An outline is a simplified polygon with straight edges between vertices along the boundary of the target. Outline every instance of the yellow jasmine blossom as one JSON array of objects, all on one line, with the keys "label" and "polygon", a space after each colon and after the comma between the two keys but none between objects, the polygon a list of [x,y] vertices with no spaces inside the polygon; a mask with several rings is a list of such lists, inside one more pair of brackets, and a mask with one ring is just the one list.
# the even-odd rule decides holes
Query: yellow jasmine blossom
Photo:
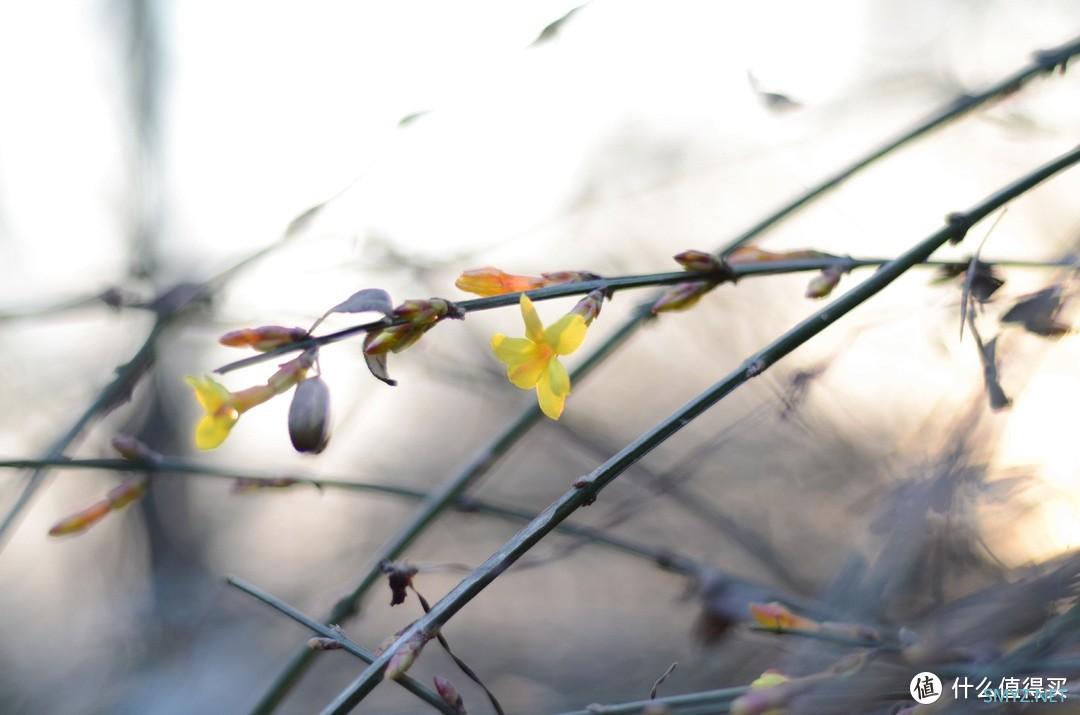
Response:
[{"label": "yellow jasmine blossom", "polygon": [[306,352],[299,357],[284,364],[269,379],[266,384],[252,387],[233,393],[209,376],[199,377],[188,376],[184,380],[192,387],[205,414],[196,426],[195,437],[196,446],[203,450],[215,449],[223,443],[241,415],[248,410],[288,390],[304,378],[307,370],[313,363],[313,357]]},{"label": "yellow jasmine blossom", "polygon": [[524,293],[519,300],[526,333],[526,338],[510,338],[499,333],[492,337],[491,346],[499,360],[507,366],[507,376],[511,383],[522,389],[536,389],[539,405],[544,414],[555,421],[561,416],[566,398],[570,391],[570,379],[566,369],[557,358],[573,353],[583,342],[586,332],[586,320],[582,315],[574,313],[567,314],[548,327],[544,327],[530,299]]},{"label": "yellow jasmine blossom", "polygon": [[208,376],[202,377],[187,376],[185,380],[194,390],[197,399],[205,413],[197,425],[195,433],[195,443],[198,448],[204,450],[214,449],[222,444],[237,421],[240,413],[232,404],[233,395],[225,387]]}]

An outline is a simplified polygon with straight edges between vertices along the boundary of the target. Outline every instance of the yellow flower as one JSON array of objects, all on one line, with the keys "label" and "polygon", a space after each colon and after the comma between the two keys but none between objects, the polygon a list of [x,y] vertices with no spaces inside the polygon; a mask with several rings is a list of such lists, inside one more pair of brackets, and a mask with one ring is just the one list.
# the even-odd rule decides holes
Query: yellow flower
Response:
[{"label": "yellow flower", "polygon": [[209,376],[199,377],[186,376],[185,380],[194,390],[197,399],[205,413],[196,428],[195,437],[196,446],[203,450],[215,449],[223,443],[238,420],[240,415],[252,408],[269,400],[275,396],[285,392],[302,380],[314,361],[314,352],[305,352],[298,357],[281,365],[265,384],[249,388],[233,393]]},{"label": "yellow flower", "polygon": [[567,314],[545,329],[530,299],[525,294],[519,299],[526,332],[526,338],[510,338],[499,333],[492,337],[491,346],[499,360],[507,366],[507,376],[511,383],[522,389],[536,389],[539,405],[544,414],[555,421],[561,416],[566,398],[570,391],[570,379],[566,369],[557,358],[573,353],[583,342],[586,332],[586,322],[584,316],[574,313]]},{"label": "yellow flower", "polygon": [[216,448],[222,444],[237,421],[240,413],[232,404],[233,396],[224,386],[209,377],[195,377],[189,376],[184,379],[194,390],[197,399],[205,413],[196,428],[195,442],[198,449],[207,450]]}]

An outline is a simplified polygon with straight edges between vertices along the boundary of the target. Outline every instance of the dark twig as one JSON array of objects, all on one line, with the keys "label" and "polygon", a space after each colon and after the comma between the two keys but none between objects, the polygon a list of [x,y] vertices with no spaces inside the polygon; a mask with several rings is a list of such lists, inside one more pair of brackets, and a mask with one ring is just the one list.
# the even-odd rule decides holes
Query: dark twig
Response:
[{"label": "dark twig", "polygon": [[657,680],[655,681],[650,690],[649,696],[650,700],[656,699],[657,697],[660,686],[667,680],[676,669],[678,665],[678,662],[673,662]]},{"label": "dark twig", "polygon": [[[454,653],[444,635],[438,631],[436,638],[443,649],[465,675],[483,690],[497,715],[505,715],[505,712],[497,698],[467,663]],[[415,588],[413,589],[425,613],[430,612],[430,604]]]},{"label": "dark twig", "polygon": [[[358,644],[350,639],[339,629],[316,621],[287,603],[252,584],[240,578],[230,576],[225,579],[228,584],[264,603],[323,637],[331,639],[341,644],[342,648],[367,663],[372,662],[375,656]],[[456,711],[442,700],[440,696],[406,674],[401,676],[398,681],[403,687],[439,711],[451,715],[455,715]]]},{"label": "dark twig", "polygon": [[950,215],[945,226],[879,270],[872,276],[803,321],[747,360],[740,367],[625,447],[590,474],[581,479],[432,607],[431,611],[406,629],[389,648],[323,710],[324,715],[349,712],[378,684],[389,660],[400,646],[417,635],[434,633],[511,565],[577,509],[596,500],[598,493],[628,468],[736,389],[800,346],[883,289],[914,265],[926,259],[946,242],[959,242],[974,224],[1055,174],[1080,161],[1079,145],[1067,153],[998,191],[968,211]]}]

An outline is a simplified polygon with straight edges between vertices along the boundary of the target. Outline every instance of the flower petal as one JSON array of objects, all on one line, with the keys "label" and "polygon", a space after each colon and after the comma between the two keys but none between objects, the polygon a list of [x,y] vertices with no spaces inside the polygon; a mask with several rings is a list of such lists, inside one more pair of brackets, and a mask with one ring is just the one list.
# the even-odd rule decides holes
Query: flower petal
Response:
[{"label": "flower petal", "polygon": [[552,359],[536,385],[538,400],[541,411],[552,420],[558,420],[563,411],[565,401],[570,389],[569,377],[565,369],[558,360]]},{"label": "flower petal", "polygon": [[508,367],[513,367],[536,358],[538,354],[538,347],[536,343],[524,338],[510,338],[501,334],[495,334],[491,340],[491,346],[498,359]]},{"label": "flower petal", "polygon": [[217,412],[225,403],[231,399],[231,394],[225,387],[208,376],[200,377],[186,376],[185,380],[194,390],[198,401],[206,413],[211,415]]},{"label": "flower petal", "polygon": [[511,383],[522,389],[530,389],[537,385],[545,371],[551,358],[549,357],[537,357],[533,359],[508,368],[507,371],[507,376]]},{"label": "flower petal", "polygon": [[544,331],[543,341],[548,345],[559,355],[569,355],[579,348],[585,337],[587,328],[584,316],[572,313],[564,316]]},{"label": "flower petal", "polygon": [[526,336],[531,340],[538,343],[543,341],[544,337],[544,327],[530,299],[527,295],[522,294],[520,298],[520,307],[526,330]]},{"label": "flower petal", "polygon": [[210,450],[219,447],[225,440],[238,419],[238,415],[230,410],[227,414],[216,416],[207,415],[201,419],[196,428],[195,441],[197,448],[204,450]]}]

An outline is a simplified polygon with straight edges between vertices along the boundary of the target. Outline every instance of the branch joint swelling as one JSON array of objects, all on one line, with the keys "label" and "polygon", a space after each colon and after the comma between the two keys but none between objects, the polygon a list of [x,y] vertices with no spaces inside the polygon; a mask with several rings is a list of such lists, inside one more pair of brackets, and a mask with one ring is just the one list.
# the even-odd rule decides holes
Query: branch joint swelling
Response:
[{"label": "branch joint swelling", "polygon": [[960,243],[965,238],[967,233],[975,222],[970,214],[963,212],[954,212],[946,215],[946,222],[952,235],[948,239],[950,244],[955,245]]}]

